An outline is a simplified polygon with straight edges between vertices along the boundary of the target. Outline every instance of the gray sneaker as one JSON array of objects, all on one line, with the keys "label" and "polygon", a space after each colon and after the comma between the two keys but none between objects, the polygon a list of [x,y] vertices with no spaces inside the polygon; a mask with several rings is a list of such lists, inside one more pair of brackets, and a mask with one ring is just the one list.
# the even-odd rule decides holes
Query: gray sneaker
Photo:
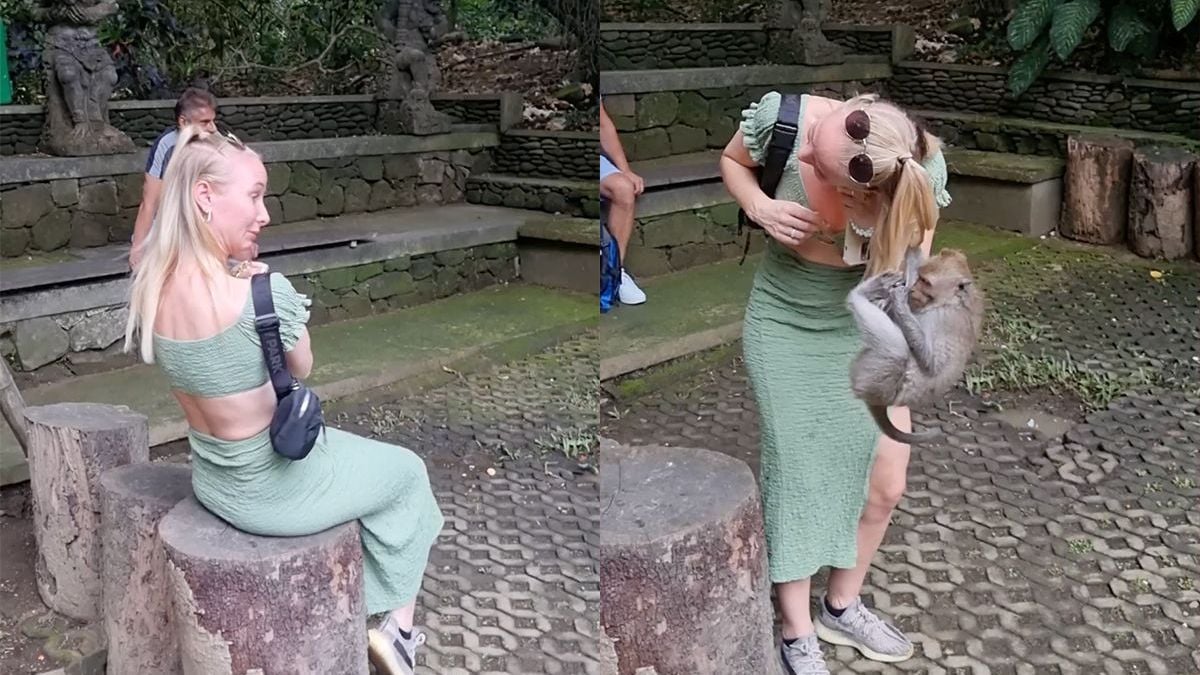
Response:
[{"label": "gray sneaker", "polygon": [[829,612],[823,596],[820,602],[820,611],[814,622],[817,636],[827,643],[853,647],[870,660],[887,663],[894,663],[908,660],[914,653],[914,645],[903,633],[868,610],[862,603],[860,598],[856,598],[839,617]]},{"label": "gray sneaker", "polygon": [[788,675],[831,675],[827,667],[816,634],[811,634],[800,638],[789,644],[783,643],[781,647],[781,655]]},{"label": "gray sneaker", "polygon": [[425,634],[414,629],[407,640],[398,635],[394,636],[382,630],[371,628],[368,632],[368,654],[371,664],[375,667],[377,675],[413,675],[416,661],[416,648],[426,642]]}]

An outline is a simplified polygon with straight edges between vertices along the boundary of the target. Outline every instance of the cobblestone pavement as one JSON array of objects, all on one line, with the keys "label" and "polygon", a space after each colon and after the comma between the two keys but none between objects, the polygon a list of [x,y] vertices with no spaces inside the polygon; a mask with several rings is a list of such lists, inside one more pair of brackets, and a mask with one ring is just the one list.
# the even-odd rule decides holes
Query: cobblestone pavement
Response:
[{"label": "cobblestone pavement", "polygon": [[450,384],[409,397],[341,412],[337,426],[412,448],[425,458],[447,524],[433,551],[418,604],[417,622],[429,633],[418,672],[443,674],[585,674],[598,673],[599,585],[597,565],[599,524],[598,480],[584,459],[595,447],[598,372],[595,334],[587,334],[532,357],[460,378]]},{"label": "cobblestone pavement", "polygon": [[[1200,476],[1200,394],[1197,390],[1200,274],[1155,280],[1141,270],[1116,270],[1109,276],[1073,273],[1068,262],[1064,273],[1024,284],[991,284],[994,312],[1042,324],[1039,339],[1021,348],[1069,354],[1085,371],[1153,371],[1146,385],[1126,389],[1101,408],[1088,414],[1059,411],[1069,419],[1064,433],[1046,433],[1008,424],[996,410],[997,397],[1020,404],[1021,395],[956,389],[940,407],[915,414],[918,426],[936,426],[946,433],[945,441],[913,452],[906,494],[866,582],[865,600],[893,619],[916,642],[916,657],[900,665],[868,662],[846,647],[826,648],[833,671],[1014,674],[1147,673],[1174,675],[1200,672]],[[646,393],[619,401],[621,387],[605,386],[610,395],[602,402],[601,435],[626,444],[662,444],[705,447],[738,456],[757,470],[758,419],[738,348],[721,363]],[[1036,405],[1053,407],[1057,397],[1042,391]]]}]

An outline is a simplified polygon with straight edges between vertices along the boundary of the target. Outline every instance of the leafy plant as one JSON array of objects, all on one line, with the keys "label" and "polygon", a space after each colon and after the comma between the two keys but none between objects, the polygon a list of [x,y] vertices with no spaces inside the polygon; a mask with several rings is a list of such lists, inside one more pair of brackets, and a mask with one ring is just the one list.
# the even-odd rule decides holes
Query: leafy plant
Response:
[{"label": "leafy plant", "polygon": [[1091,29],[1099,23],[1097,35],[1106,36],[1107,48],[1114,53],[1146,58],[1158,53],[1164,42],[1185,32],[1191,33],[1193,41],[1200,7],[1200,0],[1023,0],[1012,15],[1007,27],[1007,37],[1010,48],[1021,53],[1010,69],[1008,83],[1011,94],[1017,98],[1030,87],[1049,65],[1054,56],[1064,63],[1087,38]]}]

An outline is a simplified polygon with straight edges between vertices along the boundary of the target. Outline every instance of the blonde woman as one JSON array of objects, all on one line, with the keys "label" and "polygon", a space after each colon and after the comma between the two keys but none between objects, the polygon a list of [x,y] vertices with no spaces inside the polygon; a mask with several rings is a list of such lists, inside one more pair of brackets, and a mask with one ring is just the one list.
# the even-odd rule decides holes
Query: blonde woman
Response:
[{"label": "blonde woman", "polygon": [[[864,606],[859,598],[866,574],[904,489],[910,448],[881,436],[863,404],[852,396],[848,382],[850,361],[860,347],[856,327],[845,305],[847,294],[865,275],[901,268],[906,247],[919,244],[928,254],[940,207],[948,204],[945,166],[937,139],[921,130],[902,110],[871,95],[844,101],[809,95],[800,97],[799,130],[776,193],[768,196],[758,185],[754,169],[763,164],[782,97],[773,91],[744,111],[740,128],[723,151],[721,170],[727,190],[771,239],[756,275],[744,320],[744,357],[761,416],[761,479],[770,572],[783,613],[783,660],[792,675],[823,675],[829,672],[817,640],[852,646],[870,660],[900,662],[912,656],[913,645],[903,633]],[[834,567],[815,622],[810,611],[810,578],[823,566]],[[897,428],[911,430],[908,409],[889,411]]]},{"label": "blonde woman", "polygon": [[[139,349],[144,362],[157,362],[167,375],[189,425],[194,493],[207,510],[245,532],[269,536],[303,536],[355,519],[361,523],[367,613],[389,612],[381,627],[370,631],[370,656],[381,674],[412,674],[416,648],[425,636],[413,627],[414,607],[430,548],[444,522],[421,459],[411,451],[329,428],[304,460],[291,461],[273,451],[268,430],[276,403],[255,328],[249,276],[267,268],[256,261],[258,235],[270,220],[263,200],[268,179],[261,158],[234,138],[189,126],[182,131],[164,180],[158,221],[149,233],[133,280],[125,347]],[[281,274],[269,276],[288,368],[300,379],[309,375],[314,360],[306,326],[309,302]],[[230,270],[227,260],[241,261]]]}]

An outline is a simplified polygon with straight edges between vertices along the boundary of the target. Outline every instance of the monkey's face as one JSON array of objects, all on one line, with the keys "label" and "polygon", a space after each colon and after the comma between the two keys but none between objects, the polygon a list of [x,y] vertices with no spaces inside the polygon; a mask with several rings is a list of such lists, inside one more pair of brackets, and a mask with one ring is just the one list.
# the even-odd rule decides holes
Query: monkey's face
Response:
[{"label": "monkey's face", "polygon": [[910,294],[910,302],[913,309],[917,310],[949,304],[963,304],[973,299],[977,291],[965,256],[960,250],[944,249],[938,255],[928,259],[922,265]]}]

